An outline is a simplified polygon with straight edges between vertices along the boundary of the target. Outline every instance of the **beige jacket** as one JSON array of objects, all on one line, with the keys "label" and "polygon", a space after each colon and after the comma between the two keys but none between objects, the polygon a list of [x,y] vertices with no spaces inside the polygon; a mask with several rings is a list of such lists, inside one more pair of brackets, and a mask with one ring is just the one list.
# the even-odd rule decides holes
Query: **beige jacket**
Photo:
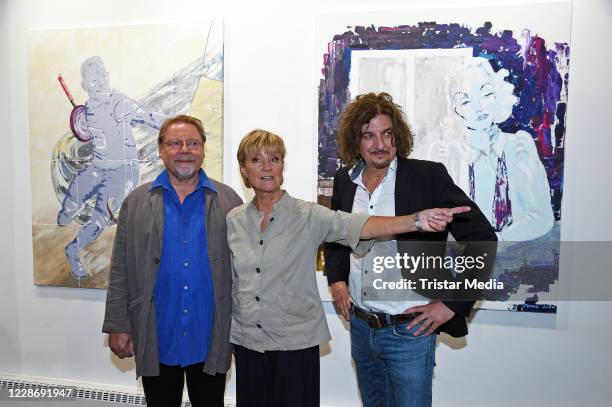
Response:
[{"label": "beige jacket", "polygon": [[263,233],[259,227],[264,215],[257,210],[253,202],[247,203],[231,211],[227,217],[228,240],[232,258],[233,270],[231,342],[259,352],[275,350],[291,350],[306,349],[331,339],[316,282],[316,252],[322,242],[337,242],[348,246],[357,253],[364,254],[371,248],[373,241],[360,241],[360,233],[369,216],[365,214],[351,214],[332,210],[317,204],[296,199],[287,193],[275,204],[269,216],[270,224]]}]

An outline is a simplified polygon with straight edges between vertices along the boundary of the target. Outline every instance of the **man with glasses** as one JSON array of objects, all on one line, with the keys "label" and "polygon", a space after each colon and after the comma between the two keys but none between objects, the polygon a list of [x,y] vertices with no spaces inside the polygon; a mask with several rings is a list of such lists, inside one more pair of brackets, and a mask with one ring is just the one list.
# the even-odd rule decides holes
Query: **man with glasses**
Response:
[{"label": "man with glasses", "polygon": [[119,216],[111,264],[103,332],[109,333],[109,347],[120,358],[135,356],[137,376],[141,376],[148,406],[181,406],[185,375],[190,400],[193,406],[223,406],[226,373],[230,365],[231,349],[229,342],[231,303],[231,277],[225,219],[227,213],[243,202],[229,186],[210,179],[201,168],[204,157],[205,133],[200,121],[192,117],[181,115],[166,120],[160,130],[158,141],[159,154],[166,168],[153,182],[137,187],[123,202]]}]

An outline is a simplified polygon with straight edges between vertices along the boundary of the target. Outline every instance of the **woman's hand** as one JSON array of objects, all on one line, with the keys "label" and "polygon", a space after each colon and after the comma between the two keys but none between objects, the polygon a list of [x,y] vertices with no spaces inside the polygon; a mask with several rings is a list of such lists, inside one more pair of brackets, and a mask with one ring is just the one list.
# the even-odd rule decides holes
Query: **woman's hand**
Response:
[{"label": "woman's hand", "polygon": [[417,226],[417,230],[425,232],[440,232],[445,230],[449,223],[451,223],[455,214],[467,212],[472,209],[468,206],[460,206],[462,207],[446,208],[434,208],[421,211],[414,215]]},{"label": "woman's hand", "polygon": [[363,239],[379,238],[388,236],[417,231],[422,232],[439,232],[444,231],[449,223],[453,220],[453,216],[460,213],[466,212],[472,209],[468,206],[462,206],[451,208],[439,208],[427,209],[411,215],[395,216],[373,216],[369,217],[362,230],[360,237]]}]

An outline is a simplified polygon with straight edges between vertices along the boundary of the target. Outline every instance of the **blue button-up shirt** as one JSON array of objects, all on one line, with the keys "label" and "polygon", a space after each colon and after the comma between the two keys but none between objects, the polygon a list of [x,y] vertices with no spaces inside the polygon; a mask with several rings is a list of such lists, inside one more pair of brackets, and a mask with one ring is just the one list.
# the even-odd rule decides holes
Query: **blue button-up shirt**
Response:
[{"label": "blue button-up shirt", "polygon": [[195,191],[186,197],[182,205],[174,188],[170,183],[168,173],[165,169],[154,181],[151,188],[163,188],[164,216],[164,233],[161,260],[156,282],[154,298],[156,312],[159,359],[162,364],[185,366],[205,361],[211,338],[214,309],[214,292],[208,254],[207,238],[205,224],[205,188],[217,191],[202,169],[199,173],[199,180]]}]

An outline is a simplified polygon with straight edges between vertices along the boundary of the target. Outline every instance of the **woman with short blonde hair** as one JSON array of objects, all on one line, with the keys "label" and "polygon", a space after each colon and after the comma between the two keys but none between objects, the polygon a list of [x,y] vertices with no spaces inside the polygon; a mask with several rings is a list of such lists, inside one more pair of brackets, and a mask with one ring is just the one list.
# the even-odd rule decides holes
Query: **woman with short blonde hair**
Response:
[{"label": "woman with short blonde hair", "polygon": [[361,240],[408,232],[435,232],[444,230],[455,214],[467,211],[469,207],[424,210],[416,214],[396,217],[382,217],[334,211],[320,205],[294,198],[281,188],[286,150],[281,137],[265,130],[253,130],[245,136],[239,146],[237,156],[242,177],[247,187],[253,188],[255,195],[252,200],[232,210],[227,216],[227,228],[233,271],[231,341],[234,345],[236,365],[237,403],[240,407],[271,406],[319,407],[319,344],[331,340],[317,286],[315,274],[316,251],[322,242],[336,242],[349,246],[357,253],[366,254],[374,241]]}]

